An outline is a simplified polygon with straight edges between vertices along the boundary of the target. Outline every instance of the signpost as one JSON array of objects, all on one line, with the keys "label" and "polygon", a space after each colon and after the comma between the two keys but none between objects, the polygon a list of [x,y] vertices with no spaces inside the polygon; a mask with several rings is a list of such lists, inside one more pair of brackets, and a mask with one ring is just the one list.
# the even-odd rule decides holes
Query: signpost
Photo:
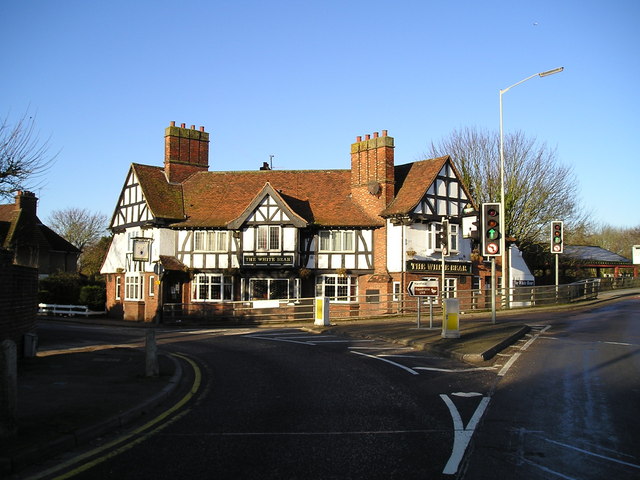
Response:
[{"label": "signpost", "polygon": [[421,309],[422,297],[426,297],[429,299],[430,313],[430,329],[433,329],[433,298],[437,298],[439,294],[438,279],[430,279],[432,280],[416,281],[411,281],[407,288],[409,295],[418,297],[417,328],[420,328],[421,324]]}]

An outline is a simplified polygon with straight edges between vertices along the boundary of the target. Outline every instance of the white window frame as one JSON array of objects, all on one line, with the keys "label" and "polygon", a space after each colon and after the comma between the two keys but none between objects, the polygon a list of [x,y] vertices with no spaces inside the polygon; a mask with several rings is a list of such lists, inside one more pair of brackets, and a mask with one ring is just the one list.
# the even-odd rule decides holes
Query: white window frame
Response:
[{"label": "white window frame", "polygon": [[130,274],[125,276],[125,301],[138,301],[143,300],[144,296],[144,279],[143,275],[137,274]]},{"label": "white window frame", "polygon": [[[193,302],[220,302],[233,300],[233,282],[232,277],[223,275],[222,273],[199,273],[194,276],[192,283],[192,298]],[[214,297],[214,293],[217,289],[219,293]]]},{"label": "white window frame", "polygon": [[444,287],[443,298],[456,298],[457,294],[457,278],[453,277],[445,277]]},{"label": "white window frame", "polygon": [[356,303],[358,299],[358,277],[349,275],[326,274],[316,276],[316,290],[319,295],[329,298],[333,303]]},{"label": "white window frame", "polygon": [[121,300],[122,298],[122,280],[121,276],[117,275],[115,279],[115,299],[117,300]]},{"label": "white window frame", "polygon": [[392,300],[395,301],[400,301],[402,292],[401,291],[401,282],[397,281],[394,281],[392,285],[392,289],[393,295]]},{"label": "white window frame", "polygon": [[[247,295],[249,300],[290,300],[290,295],[291,279],[287,278],[269,278],[271,277],[263,278],[249,278],[248,282],[248,286]],[[253,296],[254,283],[264,281],[267,283],[267,294],[266,298],[258,298]],[[286,296],[282,298],[272,298],[273,292],[272,284],[276,282],[286,282]]]},{"label": "white window frame", "polygon": [[282,227],[278,225],[261,225],[256,228],[256,251],[282,251]]},{"label": "white window frame", "polygon": [[224,230],[215,230],[211,231],[199,230],[194,232],[193,250],[197,252],[217,252],[219,253],[228,251],[228,231]]},{"label": "white window frame", "polygon": [[153,276],[149,276],[148,287],[149,287],[148,296],[150,297],[154,297],[155,295],[155,277]]},{"label": "white window frame", "polygon": [[336,252],[351,253],[355,251],[355,240],[356,236],[354,230],[323,230],[319,232],[319,252]]},{"label": "white window frame", "polygon": [[[442,226],[442,222],[432,222],[428,225],[427,234],[427,249],[433,251],[439,252],[442,250],[440,245],[436,245],[437,235],[441,232]],[[450,253],[459,253],[459,235],[460,227],[456,224],[449,223],[449,230],[450,234],[449,237]]]}]

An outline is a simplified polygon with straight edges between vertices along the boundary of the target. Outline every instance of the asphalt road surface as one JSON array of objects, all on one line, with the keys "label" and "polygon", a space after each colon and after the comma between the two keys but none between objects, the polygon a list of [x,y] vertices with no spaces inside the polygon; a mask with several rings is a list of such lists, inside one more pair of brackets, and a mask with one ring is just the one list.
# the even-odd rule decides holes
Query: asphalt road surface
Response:
[{"label": "asphalt road surface", "polygon": [[[191,400],[147,431],[123,441],[108,437],[97,442],[114,446],[88,458],[73,451],[64,459],[79,458],[69,469],[73,479],[134,478],[335,479],[567,479],[640,479],[640,298],[621,301],[589,312],[536,315],[531,334],[483,366],[473,366],[386,343],[317,335],[293,329],[204,330],[196,332],[169,330],[156,333],[163,350],[180,354],[186,370],[201,373],[201,384]],[[139,330],[53,326],[41,332],[42,342],[58,347],[95,342],[113,343],[135,341]],[[188,388],[195,379],[190,373],[185,380]]]},{"label": "asphalt road surface", "polygon": [[463,478],[470,480],[504,478],[533,479],[640,479],[640,298],[610,304],[589,312],[560,315],[528,346],[498,384],[483,420],[475,433],[468,459],[463,468]]}]

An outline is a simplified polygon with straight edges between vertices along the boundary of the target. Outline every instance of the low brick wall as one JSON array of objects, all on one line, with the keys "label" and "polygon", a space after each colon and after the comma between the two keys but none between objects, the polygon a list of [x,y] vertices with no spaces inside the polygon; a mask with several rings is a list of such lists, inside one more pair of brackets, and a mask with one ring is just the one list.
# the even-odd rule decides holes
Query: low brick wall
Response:
[{"label": "low brick wall", "polygon": [[12,255],[7,252],[0,252],[0,342],[5,339],[13,340],[17,344],[18,357],[22,356],[23,349],[24,333],[34,332],[38,308],[38,270],[34,268],[21,266],[12,264]]}]

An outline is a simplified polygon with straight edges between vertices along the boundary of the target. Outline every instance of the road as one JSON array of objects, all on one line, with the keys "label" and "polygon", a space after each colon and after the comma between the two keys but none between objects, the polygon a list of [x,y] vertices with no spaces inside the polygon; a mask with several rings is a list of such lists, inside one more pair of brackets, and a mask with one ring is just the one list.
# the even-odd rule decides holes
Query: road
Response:
[{"label": "road", "polygon": [[[198,332],[159,330],[157,336],[164,349],[186,356],[202,374],[202,384],[195,399],[153,431],[136,438],[135,442],[120,444],[73,478],[86,479],[115,478],[322,478],[483,479],[488,478],[553,479],[639,478],[640,467],[638,406],[640,402],[640,299],[631,299],[585,313],[555,314],[536,319],[532,334],[480,368],[379,341],[374,342],[313,334],[293,329],[202,330]],[[139,329],[108,329],[86,331],[86,327],[55,327],[41,334],[41,343],[58,348],[93,342],[113,343],[132,341],[141,336]]]},{"label": "road", "polygon": [[538,479],[638,479],[640,473],[640,298],[610,304],[589,312],[560,315],[550,319],[549,327],[525,350],[497,386],[482,423],[475,433],[472,448],[461,477],[469,480],[503,478]]}]

